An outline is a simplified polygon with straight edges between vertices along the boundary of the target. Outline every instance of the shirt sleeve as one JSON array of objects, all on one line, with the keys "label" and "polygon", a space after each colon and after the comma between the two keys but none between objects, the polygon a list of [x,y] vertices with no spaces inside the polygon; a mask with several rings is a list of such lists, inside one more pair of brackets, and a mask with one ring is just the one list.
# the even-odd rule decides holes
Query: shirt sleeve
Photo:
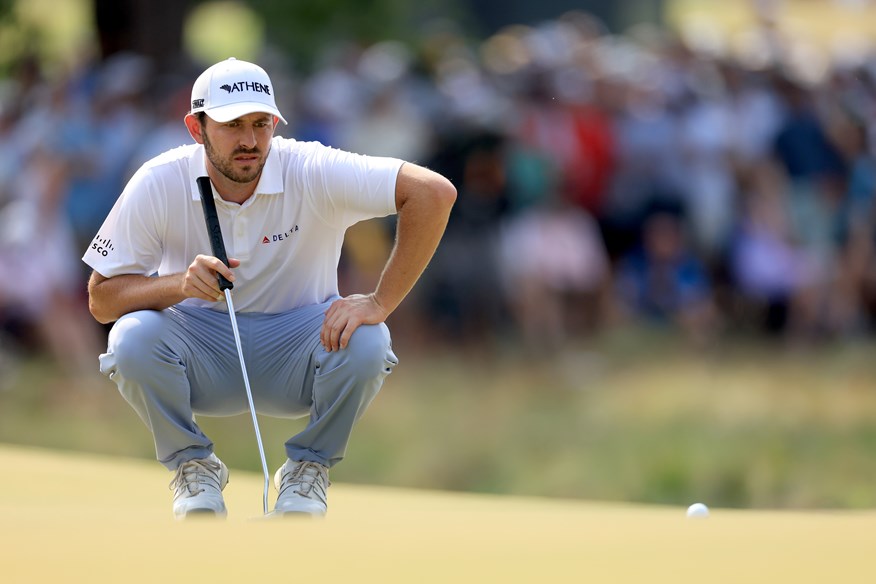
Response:
[{"label": "shirt sleeve", "polygon": [[311,142],[312,153],[308,158],[306,175],[310,181],[309,189],[313,196],[313,203],[327,222],[343,227],[347,227],[363,220],[390,215],[396,213],[395,192],[398,173],[405,161],[395,158],[370,156],[352,153]]},{"label": "shirt sleeve", "polygon": [[162,255],[161,234],[163,230],[159,219],[162,215],[160,208],[161,197],[147,173],[141,169],[130,181],[106,218],[102,226],[83,256],[81,260],[106,278],[126,274],[151,275],[158,271]]}]

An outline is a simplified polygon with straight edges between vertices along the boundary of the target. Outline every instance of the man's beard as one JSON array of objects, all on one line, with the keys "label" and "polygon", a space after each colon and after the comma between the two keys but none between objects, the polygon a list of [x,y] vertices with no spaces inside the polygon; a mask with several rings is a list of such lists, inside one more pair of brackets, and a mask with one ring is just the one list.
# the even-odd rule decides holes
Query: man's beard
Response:
[{"label": "man's beard", "polygon": [[238,148],[226,159],[221,159],[214,149],[205,131],[203,135],[206,155],[211,164],[223,175],[230,180],[234,182],[243,184],[252,182],[258,178],[265,164],[264,160],[255,161],[249,170],[242,169],[238,170],[234,168],[232,158],[241,154],[250,154],[261,155],[259,148],[250,149]]}]

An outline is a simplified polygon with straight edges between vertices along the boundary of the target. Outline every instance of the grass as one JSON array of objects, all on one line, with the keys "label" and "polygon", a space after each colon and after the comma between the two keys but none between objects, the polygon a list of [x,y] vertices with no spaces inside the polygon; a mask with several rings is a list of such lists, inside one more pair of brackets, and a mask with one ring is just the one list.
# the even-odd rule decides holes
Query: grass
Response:
[{"label": "grass", "polygon": [[162,494],[163,472],[151,462],[0,445],[0,467],[9,478],[0,484],[0,547],[3,551],[3,582],[126,583],[178,582],[192,580],[191,570],[174,572],[167,567],[196,543],[211,559],[197,563],[197,580],[214,584],[277,580],[278,560],[294,565],[295,579],[311,581],[401,583],[500,582],[504,584],[542,582],[697,583],[795,584],[870,581],[873,511],[840,512],[804,511],[752,511],[712,507],[709,519],[687,520],[684,507],[481,495],[365,486],[336,482],[330,492],[329,515],[323,522],[289,518],[261,521],[261,475],[236,470],[224,494],[228,510],[227,520],[173,521],[170,511],[170,493]]},{"label": "grass", "polygon": [[[710,349],[693,351],[670,336],[629,330],[578,344],[551,358],[526,356],[516,351],[398,351],[401,362],[355,431],[346,460],[332,471],[335,481],[449,490],[685,505],[699,499],[721,507],[768,508],[867,508],[876,506],[876,407],[874,345],[868,342],[790,349],[764,342],[732,342]],[[0,394],[0,441],[149,458],[153,456],[151,436],[106,379],[69,380],[47,362],[36,359],[21,363],[17,381]],[[199,424],[215,441],[219,455],[233,468],[261,470],[248,414],[231,418],[199,418]],[[269,462],[276,467],[285,458],[282,445],[304,422],[261,418]]]}]

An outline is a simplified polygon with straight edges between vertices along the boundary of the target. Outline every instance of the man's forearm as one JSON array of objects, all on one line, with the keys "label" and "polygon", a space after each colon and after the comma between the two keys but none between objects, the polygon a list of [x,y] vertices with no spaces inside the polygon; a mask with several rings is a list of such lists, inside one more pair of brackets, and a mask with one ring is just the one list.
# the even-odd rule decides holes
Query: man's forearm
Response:
[{"label": "man's forearm", "polygon": [[455,190],[444,195],[436,197],[410,198],[398,214],[395,245],[374,293],[375,298],[388,314],[394,311],[411,290],[432,258],[444,232],[455,195]]},{"label": "man's forearm", "polygon": [[181,282],[184,274],[178,274],[159,277],[150,277],[132,274],[106,278],[95,272],[89,281],[89,308],[95,319],[104,324],[114,321],[126,314],[139,310],[160,310],[181,302],[185,297],[182,291]]}]

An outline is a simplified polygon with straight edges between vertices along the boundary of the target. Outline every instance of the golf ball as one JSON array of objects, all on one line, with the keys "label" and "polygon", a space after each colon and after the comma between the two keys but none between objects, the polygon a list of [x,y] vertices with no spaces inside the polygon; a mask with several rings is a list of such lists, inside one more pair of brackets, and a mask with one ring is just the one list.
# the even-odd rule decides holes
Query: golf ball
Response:
[{"label": "golf ball", "polygon": [[692,518],[703,518],[709,516],[709,509],[705,504],[701,503],[694,503],[688,507],[687,512],[687,517]]}]

